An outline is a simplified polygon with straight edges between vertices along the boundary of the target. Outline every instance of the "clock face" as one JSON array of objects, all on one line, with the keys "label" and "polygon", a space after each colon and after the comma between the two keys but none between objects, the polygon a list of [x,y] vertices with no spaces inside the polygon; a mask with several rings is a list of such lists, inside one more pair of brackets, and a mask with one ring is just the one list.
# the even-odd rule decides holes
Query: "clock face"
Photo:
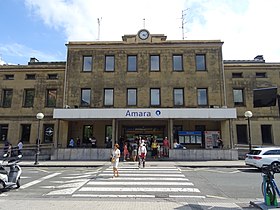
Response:
[{"label": "clock face", "polygon": [[139,35],[139,38],[143,40],[146,40],[149,36],[149,32],[146,30],[141,30],[138,35]]}]

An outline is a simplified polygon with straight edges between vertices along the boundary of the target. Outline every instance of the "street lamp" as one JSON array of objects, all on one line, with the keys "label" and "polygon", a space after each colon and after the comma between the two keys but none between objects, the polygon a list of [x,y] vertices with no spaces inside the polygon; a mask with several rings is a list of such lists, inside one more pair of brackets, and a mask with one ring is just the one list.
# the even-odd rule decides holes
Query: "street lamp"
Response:
[{"label": "street lamp", "polygon": [[246,117],[248,121],[248,129],[247,127],[248,131],[248,141],[249,147],[249,151],[250,153],[252,148],[251,141],[251,132],[250,123],[250,119],[253,115],[251,111],[246,111],[244,114],[245,118]]},{"label": "street lamp", "polygon": [[36,149],[37,147],[35,157],[35,163],[33,164],[37,165],[38,163],[39,156],[40,150],[40,121],[44,118],[44,114],[42,113],[38,113],[36,116],[36,117],[38,120],[38,130],[37,134]]}]

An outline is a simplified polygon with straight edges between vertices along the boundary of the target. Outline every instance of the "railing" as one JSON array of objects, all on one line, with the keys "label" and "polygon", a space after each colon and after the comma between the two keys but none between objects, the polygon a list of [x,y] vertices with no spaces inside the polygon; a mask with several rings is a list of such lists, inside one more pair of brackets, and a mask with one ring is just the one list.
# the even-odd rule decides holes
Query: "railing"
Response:
[{"label": "railing", "polygon": [[[35,144],[27,144],[23,146],[22,152],[23,158],[21,159],[34,159],[37,149],[37,145]],[[45,143],[41,144],[40,145],[40,153],[39,155],[41,156],[40,159],[50,159],[51,156],[53,152],[54,146],[54,144],[52,143],[43,144]],[[7,148],[3,145],[1,145],[0,148],[0,160],[3,155],[5,150],[7,150]],[[13,146],[12,149],[12,153],[14,154],[18,154],[18,148],[17,146]]]}]

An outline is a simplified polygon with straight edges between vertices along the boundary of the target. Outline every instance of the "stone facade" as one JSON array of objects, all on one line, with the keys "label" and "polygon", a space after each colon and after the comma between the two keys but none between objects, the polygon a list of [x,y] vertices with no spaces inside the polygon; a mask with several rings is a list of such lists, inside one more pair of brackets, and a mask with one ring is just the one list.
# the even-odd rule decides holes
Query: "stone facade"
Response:
[{"label": "stone facade", "polygon": [[[51,148],[66,148],[70,138],[81,138],[81,148],[92,146],[87,137],[94,136],[97,140],[96,148],[106,148],[106,135],[110,132],[113,143],[118,142],[120,136],[128,137],[130,131],[132,136],[151,135],[157,135],[159,142],[165,135],[169,139],[171,146],[175,137],[175,128],[187,131],[218,131],[224,142],[224,149],[244,148],[248,152],[248,137],[246,132],[241,139],[239,129],[247,126],[247,120],[244,116],[245,111],[250,110],[254,113],[251,119],[252,146],[273,145],[280,145],[279,118],[278,107],[260,108],[253,108],[253,89],[280,85],[279,78],[280,63],[265,63],[262,57],[247,61],[222,61],[222,47],[223,43],[219,40],[168,40],[163,34],[149,34],[141,40],[140,33],[133,35],[123,35],[122,41],[94,42],[68,42],[67,47],[67,62],[40,62],[33,59],[26,65],[8,65],[0,66],[0,129],[1,135],[6,134],[6,138],[14,145],[22,138],[24,125],[30,125],[29,140],[24,143],[26,147],[35,145],[38,134],[38,121],[35,116],[39,111],[45,114],[40,133],[41,143],[51,145]],[[158,119],[151,116],[138,119],[131,117],[127,118],[118,113],[117,117],[99,116],[88,117],[82,110],[99,110],[132,109],[137,111],[158,109],[163,112],[175,108],[181,110],[183,116],[191,116],[188,110],[195,109],[204,113],[210,112],[217,113],[215,117],[203,116],[182,117],[175,112],[172,116]],[[29,107],[24,107],[25,93],[29,89],[34,89],[35,95],[33,105]],[[174,89],[183,89],[183,103],[178,106],[174,101]],[[137,95],[136,104],[128,106],[128,89],[135,89]],[[55,90],[55,106],[47,106],[47,90]],[[206,104],[198,104],[198,89],[206,89],[207,99]],[[243,104],[236,104],[233,93],[234,89],[242,90],[243,96]],[[151,90],[154,88],[159,90],[159,104],[153,105],[151,101]],[[5,90],[12,90],[12,97],[11,106],[5,107],[4,100]],[[201,144],[189,143],[189,149],[202,149],[206,147],[206,141],[203,135]],[[136,57],[136,70],[128,71],[128,59],[131,55]],[[112,104],[105,105],[105,89],[113,90]],[[177,56],[182,59],[182,70],[174,70],[174,59]],[[272,142],[264,138],[263,127],[267,130],[271,129]],[[158,57],[158,69],[151,69],[152,56]],[[204,58],[205,69],[198,69],[198,63],[197,56]],[[227,117],[225,113],[236,109],[236,117]],[[113,59],[112,68],[106,69],[110,65],[106,61],[107,57]],[[51,134],[51,141],[44,142],[47,134]],[[74,111],[79,113],[72,118],[68,118]],[[57,118],[55,113],[67,113]],[[83,89],[90,95],[83,96]],[[47,128],[51,128],[51,132],[46,132]],[[67,150],[67,154],[75,153]]]},{"label": "stone facade", "polygon": [[[238,141],[237,130],[237,125],[242,125],[247,126],[248,124],[247,120],[243,114],[249,109],[253,114],[251,120],[251,132],[252,146],[269,146],[271,145],[280,146],[280,133],[278,129],[280,125],[279,116],[279,104],[275,106],[254,108],[253,103],[253,89],[276,87],[279,89],[280,82],[279,78],[280,72],[280,63],[266,63],[262,56],[258,56],[251,60],[243,60],[239,61],[233,60],[224,62],[225,76],[227,96],[227,103],[229,107],[237,107],[237,119],[233,121],[233,126],[232,130],[234,146],[238,148],[244,147],[244,144],[240,144]],[[233,89],[239,89],[243,90],[244,103],[236,106],[234,103]],[[262,125],[271,127],[271,142],[264,140],[268,137],[262,130]]]},{"label": "stone facade", "polygon": [[[0,113],[1,137],[7,133],[5,137],[14,147],[22,137],[22,125],[30,125],[30,136],[28,142],[24,142],[25,146],[36,144],[37,135],[38,121],[36,118],[36,114],[40,112],[44,113],[44,118],[43,120],[45,125],[53,125],[53,127],[57,127],[57,120],[53,119],[53,107],[46,107],[46,94],[48,89],[55,89],[57,94],[56,97],[56,107],[62,107],[63,101],[64,76],[65,70],[65,62],[54,62],[50,63],[40,62],[32,62],[27,65],[8,65],[0,66],[0,76],[1,80],[0,85],[0,90],[1,102]],[[24,101],[26,97],[25,92],[27,90],[34,90],[34,100],[32,105],[25,106]],[[12,90],[12,94],[11,105],[7,107],[4,107],[4,90]],[[43,132],[40,132],[40,139],[43,139]],[[54,142],[57,137],[56,133],[54,131]],[[7,130],[2,128],[7,126]]]}]

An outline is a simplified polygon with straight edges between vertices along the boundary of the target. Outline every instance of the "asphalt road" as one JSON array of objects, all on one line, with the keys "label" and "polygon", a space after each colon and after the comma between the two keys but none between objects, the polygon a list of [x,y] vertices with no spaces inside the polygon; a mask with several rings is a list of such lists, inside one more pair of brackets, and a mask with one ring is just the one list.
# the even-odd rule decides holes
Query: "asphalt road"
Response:
[{"label": "asphalt road", "polygon": [[21,188],[3,192],[0,195],[0,209],[98,209],[144,209],[164,209],[257,209],[250,206],[249,201],[262,200],[260,188],[262,178],[260,173],[257,169],[243,168],[208,168],[206,167],[200,168],[178,167],[170,165],[166,166],[148,166],[144,169],[138,169],[136,164],[131,164],[120,167],[120,177],[112,178],[112,170],[110,166],[98,167],[73,167],[69,168],[65,167],[24,167],[21,179]]}]

